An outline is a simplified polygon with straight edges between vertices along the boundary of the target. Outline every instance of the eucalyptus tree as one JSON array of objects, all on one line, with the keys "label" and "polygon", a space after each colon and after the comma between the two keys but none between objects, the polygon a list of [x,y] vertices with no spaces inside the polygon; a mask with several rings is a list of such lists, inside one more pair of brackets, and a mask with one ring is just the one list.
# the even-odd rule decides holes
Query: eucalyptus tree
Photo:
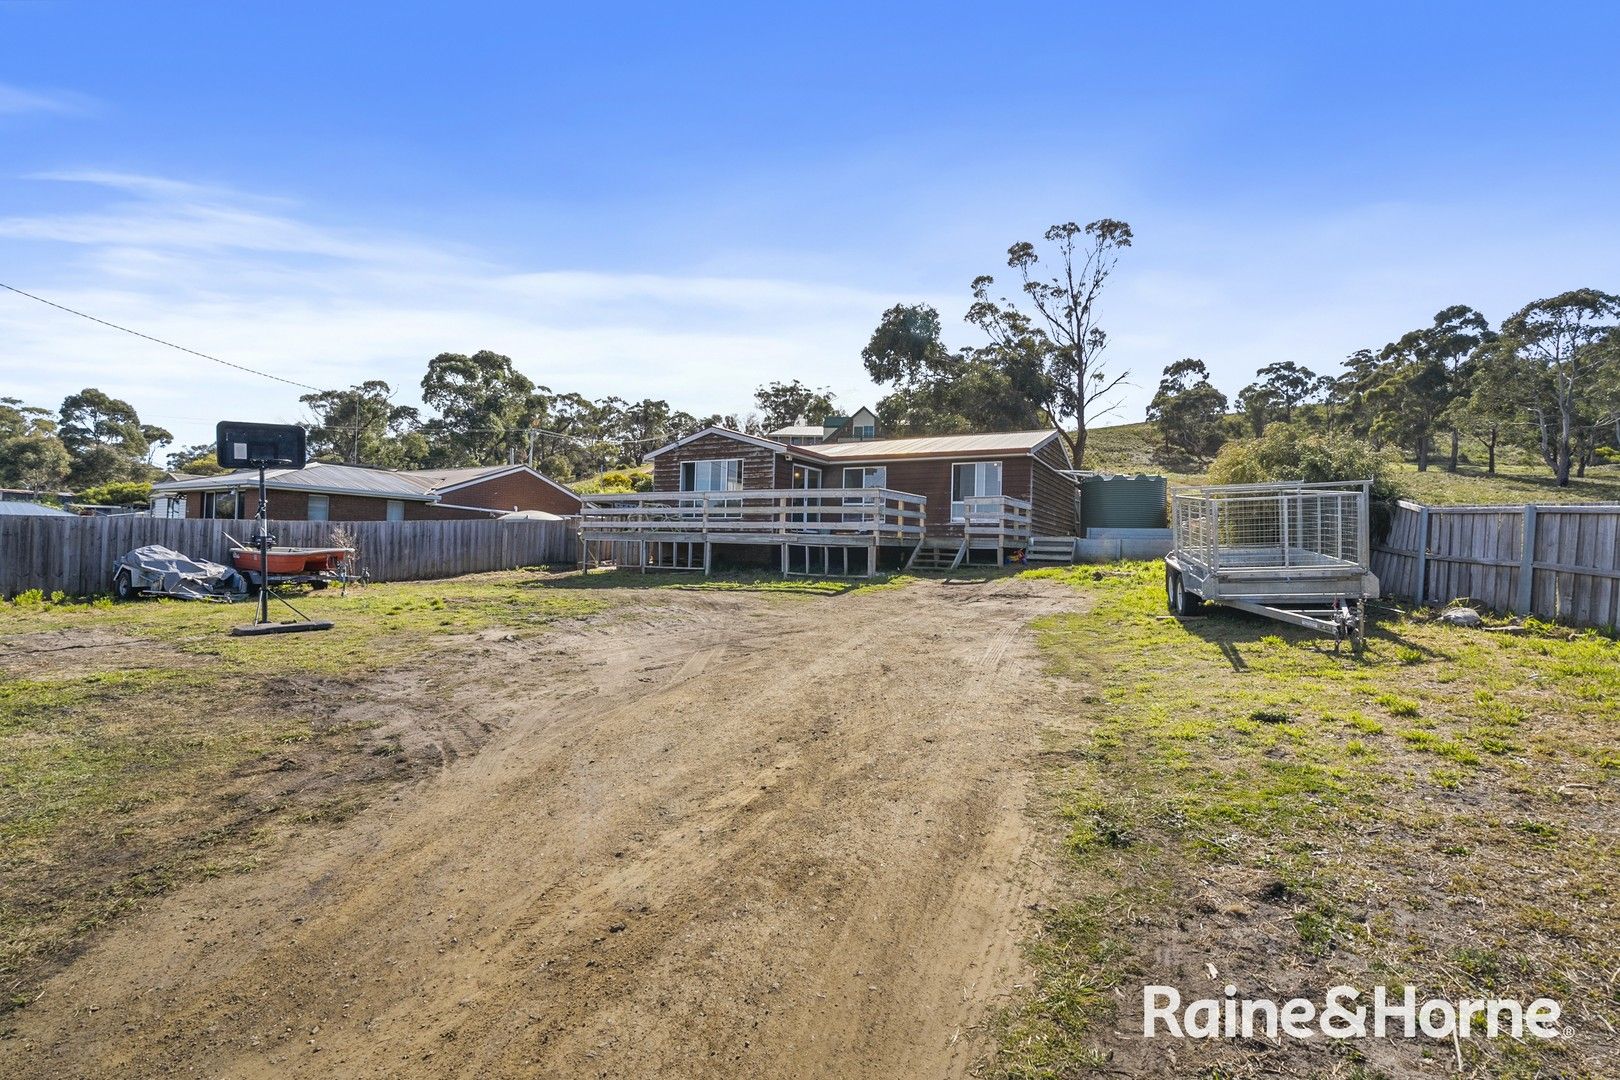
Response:
[{"label": "eucalyptus tree", "polygon": [[385,380],[369,380],[346,389],[334,389],[302,395],[299,400],[315,418],[306,431],[311,457],[347,463],[399,468],[419,464],[425,455],[427,443],[419,436],[420,417],[417,409],[393,402],[395,390]]},{"label": "eucalyptus tree", "polygon": [[1199,462],[1210,460],[1219,449],[1223,440],[1222,423],[1227,407],[1227,399],[1210,381],[1206,365],[1200,359],[1186,358],[1166,366],[1157,392],[1146,410],[1147,419],[1156,425],[1163,447],[1168,451]]},{"label": "eucalyptus tree", "polygon": [[968,431],[1027,430],[1051,425],[1052,420],[1039,402],[1049,396],[1049,384],[1038,356],[1030,350],[1012,350],[995,345],[951,351],[942,343],[939,313],[930,305],[896,305],[885,312],[861,355],[867,372],[874,382],[893,388],[875,405],[880,424],[887,431],[912,434],[935,434]]},{"label": "eucalyptus tree", "polygon": [[994,278],[985,274],[973,282],[974,299],[966,318],[986,333],[1005,367],[1037,371],[1040,378],[1027,388],[1033,404],[1069,444],[1076,466],[1083,465],[1089,424],[1112,407],[1112,398],[1128,377],[1129,371],[1111,372],[1104,361],[1109,337],[1100,323],[1099,300],[1123,250],[1133,244],[1133,232],[1126,222],[1103,218],[1083,226],[1070,222],[1049,227],[1042,236],[1052,248],[1050,262],[1043,264],[1034,243],[1020,242],[1008,248],[1007,265],[1018,272],[1026,310],[1006,296],[991,298]]},{"label": "eucalyptus tree", "polygon": [[59,438],[72,459],[68,482],[75,487],[89,487],[114,481],[147,479],[152,472],[148,460],[155,447],[173,441],[170,433],[161,428],[142,424],[134,407],[124,400],[114,398],[97,388],[87,388],[65,398],[60,409]]},{"label": "eucalyptus tree", "polygon": [[1536,446],[1559,486],[1567,486],[1580,449],[1592,446],[1597,433],[1612,426],[1620,412],[1620,403],[1612,391],[1620,358],[1620,296],[1583,287],[1531,303],[1505,320],[1501,329],[1499,347],[1510,372],[1518,401],[1534,425]]}]

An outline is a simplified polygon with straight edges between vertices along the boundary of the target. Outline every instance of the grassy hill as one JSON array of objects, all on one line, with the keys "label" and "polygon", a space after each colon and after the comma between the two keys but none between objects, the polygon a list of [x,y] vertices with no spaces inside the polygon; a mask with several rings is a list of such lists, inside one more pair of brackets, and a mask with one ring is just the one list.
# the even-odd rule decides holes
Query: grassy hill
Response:
[{"label": "grassy hill", "polygon": [[1454,474],[1434,466],[1421,474],[1413,464],[1403,462],[1398,468],[1396,482],[1406,496],[1414,501],[1436,505],[1486,505],[1540,503],[1620,503],[1620,468],[1608,464],[1591,467],[1586,478],[1572,478],[1569,488],[1558,488],[1546,467],[1519,464],[1499,465],[1496,476],[1487,475],[1482,468],[1464,465]]},{"label": "grassy hill", "polygon": [[[1620,503],[1620,465],[1597,465],[1590,468],[1586,478],[1573,478],[1568,488],[1557,488],[1547,468],[1527,458],[1500,463],[1496,476],[1487,475],[1482,467],[1464,463],[1454,475],[1437,464],[1420,473],[1412,462],[1402,462],[1396,466],[1396,484],[1408,499],[1433,505],[1508,505],[1530,503]],[[1172,484],[1193,485],[1207,482],[1206,474],[1169,471],[1154,459],[1158,439],[1152,423],[1144,422],[1092,429],[1087,440],[1086,469],[1120,473],[1144,472],[1167,475]]]}]

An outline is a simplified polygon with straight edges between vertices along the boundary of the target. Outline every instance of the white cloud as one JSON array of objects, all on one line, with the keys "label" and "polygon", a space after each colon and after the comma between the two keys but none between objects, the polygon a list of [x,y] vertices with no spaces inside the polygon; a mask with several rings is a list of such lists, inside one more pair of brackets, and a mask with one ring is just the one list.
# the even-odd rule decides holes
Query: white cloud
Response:
[{"label": "white cloud", "polygon": [[80,94],[31,90],[0,83],[0,116],[32,114],[83,115],[94,110],[94,101]]},{"label": "white cloud", "polygon": [[[0,219],[0,236],[31,246],[34,271],[18,266],[10,283],[111,321],[242,364],[323,388],[383,377],[412,400],[427,360],[438,352],[488,348],[507,353],[536,382],[589,396],[661,397],[696,413],[746,411],[755,384],[795,375],[863,400],[871,396],[857,354],[878,314],[893,299],[839,285],[758,277],[688,276],[500,266],[474,252],[415,238],[314,223],[285,202],[165,178],[96,172],[53,173],[35,179],[90,184],[108,191],[108,200],[87,210],[17,213]],[[170,427],[183,443],[208,439],[214,417],[298,418],[298,389],[256,378],[0,292],[0,340],[6,340],[7,391],[48,406],[88,384],[129,399],[146,419]]]}]

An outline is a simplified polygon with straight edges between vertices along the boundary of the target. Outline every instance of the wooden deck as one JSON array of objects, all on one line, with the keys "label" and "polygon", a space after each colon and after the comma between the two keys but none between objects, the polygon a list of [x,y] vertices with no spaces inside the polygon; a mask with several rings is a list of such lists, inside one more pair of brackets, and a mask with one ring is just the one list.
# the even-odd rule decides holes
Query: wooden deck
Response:
[{"label": "wooden deck", "polygon": [[[1031,507],[1028,501],[997,496],[965,500],[964,517],[932,531],[928,525],[926,497],[886,488],[760,489],[713,492],[667,492],[583,496],[579,536],[587,563],[610,561],[623,565],[628,544],[634,546],[636,564],[646,568],[709,570],[714,545],[778,546],[784,573],[849,570],[851,549],[865,549],[865,557],[854,562],[872,574],[881,548],[899,548],[913,555],[925,542],[958,546],[965,550],[1010,549],[1025,546],[1030,538]],[[599,553],[605,549],[619,553],[605,560]]]}]

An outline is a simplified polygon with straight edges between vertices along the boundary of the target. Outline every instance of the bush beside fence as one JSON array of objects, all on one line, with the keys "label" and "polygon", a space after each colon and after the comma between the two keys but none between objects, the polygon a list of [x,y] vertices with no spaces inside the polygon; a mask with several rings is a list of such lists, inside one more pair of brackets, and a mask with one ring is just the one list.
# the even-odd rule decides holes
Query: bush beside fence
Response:
[{"label": "bush beside fence", "polygon": [[[9,597],[32,589],[78,596],[109,592],[113,561],[133,548],[159,543],[193,557],[229,564],[230,534],[246,544],[255,524],[251,521],[159,518],[140,515],[74,518],[19,516],[0,517],[0,596]],[[324,546],[332,543],[332,531],[340,528],[354,535],[365,570],[377,581],[428,579],[546,564],[573,564],[577,558],[577,518],[558,521],[490,520],[394,522],[272,522],[269,529],[283,546]]]},{"label": "bush beside fence", "polygon": [[1385,596],[1429,604],[1467,597],[1495,611],[1532,616],[1569,625],[1608,628],[1620,627],[1620,505],[1556,505],[1431,507],[1403,501],[1396,503],[1388,540],[1374,548],[1373,567]]}]

